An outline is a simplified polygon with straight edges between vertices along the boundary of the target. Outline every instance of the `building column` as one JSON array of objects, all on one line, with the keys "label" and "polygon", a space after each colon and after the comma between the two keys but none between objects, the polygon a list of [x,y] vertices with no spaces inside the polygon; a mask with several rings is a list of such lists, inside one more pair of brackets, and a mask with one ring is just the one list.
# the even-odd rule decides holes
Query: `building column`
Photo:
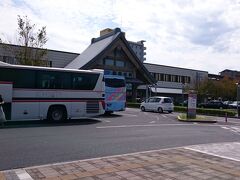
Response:
[{"label": "building column", "polygon": [[132,84],[132,101],[135,102],[137,97],[137,85],[136,84]]}]

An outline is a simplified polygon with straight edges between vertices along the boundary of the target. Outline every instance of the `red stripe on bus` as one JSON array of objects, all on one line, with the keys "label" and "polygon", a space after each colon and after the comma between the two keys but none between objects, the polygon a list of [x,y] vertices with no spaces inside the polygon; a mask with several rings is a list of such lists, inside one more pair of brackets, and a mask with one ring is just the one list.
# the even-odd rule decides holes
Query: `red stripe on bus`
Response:
[{"label": "red stripe on bus", "polygon": [[[16,103],[29,102],[85,102],[94,101],[95,102],[99,100],[13,100],[12,102]],[[101,100],[98,101],[101,102]]]},{"label": "red stripe on bus", "polygon": [[72,91],[87,92],[105,92],[103,91],[99,91],[85,90],[79,90],[65,89],[31,89],[17,88],[12,88],[15,90],[31,91]]},{"label": "red stripe on bus", "polygon": [[1,81],[0,80],[0,84],[13,84],[13,82]]}]

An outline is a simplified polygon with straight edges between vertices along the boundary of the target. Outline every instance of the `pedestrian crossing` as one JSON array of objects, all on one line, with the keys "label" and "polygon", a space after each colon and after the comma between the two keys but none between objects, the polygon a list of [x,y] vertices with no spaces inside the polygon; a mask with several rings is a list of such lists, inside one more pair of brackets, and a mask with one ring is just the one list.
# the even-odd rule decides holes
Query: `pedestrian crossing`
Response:
[{"label": "pedestrian crossing", "polygon": [[240,135],[240,126],[222,126],[221,128],[225,129],[238,134]]}]

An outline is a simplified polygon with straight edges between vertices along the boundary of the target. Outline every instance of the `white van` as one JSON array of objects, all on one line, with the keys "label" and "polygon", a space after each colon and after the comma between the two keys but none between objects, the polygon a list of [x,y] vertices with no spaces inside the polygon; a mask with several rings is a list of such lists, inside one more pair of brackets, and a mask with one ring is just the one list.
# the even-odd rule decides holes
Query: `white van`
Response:
[{"label": "white van", "polygon": [[170,113],[173,112],[174,106],[171,98],[169,97],[163,97],[157,96],[155,97],[151,97],[147,99],[143,102],[141,103],[140,107],[141,111],[154,111],[162,113],[164,111],[166,111]]}]

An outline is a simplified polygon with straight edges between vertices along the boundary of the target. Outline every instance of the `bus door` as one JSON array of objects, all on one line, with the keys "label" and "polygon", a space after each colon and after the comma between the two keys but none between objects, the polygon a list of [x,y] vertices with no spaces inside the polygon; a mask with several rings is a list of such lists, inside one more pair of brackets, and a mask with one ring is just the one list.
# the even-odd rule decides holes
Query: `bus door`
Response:
[{"label": "bus door", "polygon": [[4,114],[5,112],[6,120],[10,120],[11,118],[11,112],[12,100],[13,90],[13,86],[12,82],[0,81],[0,94],[1,94],[4,101],[3,108]]}]

